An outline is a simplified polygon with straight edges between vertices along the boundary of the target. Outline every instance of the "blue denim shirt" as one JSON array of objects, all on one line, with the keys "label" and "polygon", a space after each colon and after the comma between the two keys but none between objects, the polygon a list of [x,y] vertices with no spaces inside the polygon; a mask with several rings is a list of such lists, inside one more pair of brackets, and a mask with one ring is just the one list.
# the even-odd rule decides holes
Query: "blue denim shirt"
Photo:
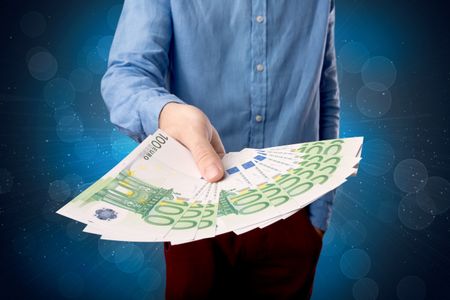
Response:
[{"label": "blue denim shirt", "polygon": [[[335,13],[333,0],[190,0],[125,0],[124,6],[111,48],[107,71],[102,80],[102,94],[110,112],[111,121],[139,142],[157,129],[159,114],[164,105],[170,102],[183,102],[196,106],[205,112],[221,136],[226,151],[237,151],[245,147],[258,148],[338,137],[339,117],[339,99],[334,42]],[[328,224],[334,195],[334,190],[309,206],[310,218],[313,225],[325,230]]]}]

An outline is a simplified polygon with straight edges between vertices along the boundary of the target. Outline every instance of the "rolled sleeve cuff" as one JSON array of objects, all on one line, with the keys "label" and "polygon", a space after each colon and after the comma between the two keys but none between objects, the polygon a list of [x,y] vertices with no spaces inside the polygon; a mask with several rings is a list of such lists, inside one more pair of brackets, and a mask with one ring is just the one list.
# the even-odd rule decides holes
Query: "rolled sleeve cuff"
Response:
[{"label": "rolled sleeve cuff", "polygon": [[309,214],[310,220],[313,226],[322,230],[326,231],[329,225],[330,220],[331,216],[332,207],[335,197],[336,190],[333,190],[324,195],[311,204],[309,206]]},{"label": "rolled sleeve cuff", "polygon": [[138,110],[143,130],[146,136],[150,135],[155,132],[158,128],[159,124],[159,117],[161,112],[165,105],[172,102],[179,103],[185,103],[176,96],[172,94],[162,96],[152,97],[142,102]]}]

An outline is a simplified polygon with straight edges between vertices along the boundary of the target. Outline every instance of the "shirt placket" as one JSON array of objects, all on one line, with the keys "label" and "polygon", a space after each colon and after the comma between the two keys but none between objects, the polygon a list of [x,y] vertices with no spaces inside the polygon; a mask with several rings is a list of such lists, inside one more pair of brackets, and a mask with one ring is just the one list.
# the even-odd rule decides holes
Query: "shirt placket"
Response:
[{"label": "shirt placket", "polygon": [[259,148],[264,147],[264,128],[266,121],[267,87],[267,71],[268,73],[267,59],[267,0],[252,0],[252,15],[251,38],[252,74],[251,72],[251,118],[250,147]]}]

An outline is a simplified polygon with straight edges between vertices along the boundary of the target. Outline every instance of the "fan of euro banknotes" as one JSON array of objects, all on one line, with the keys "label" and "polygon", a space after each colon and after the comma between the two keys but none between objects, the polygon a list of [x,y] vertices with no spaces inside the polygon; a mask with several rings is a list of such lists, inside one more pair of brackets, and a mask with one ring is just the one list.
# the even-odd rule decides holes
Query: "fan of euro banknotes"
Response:
[{"label": "fan of euro banknotes", "polygon": [[57,213],[86,224],[85,232],[101,235],[102,239],[122,241],[143,242],[169,241],[173,244],[179,244],[216,236],[231,231],[241,234],[256,228],[264,228],[279,220],[287,218],[323,195],[343,184],[348,177],[356,174],[361,156],[363,137],[358,137],[310,142],[259,149],[246,148],[239,152],[228,152],[222,159],[225,170],[225,177],[217,183],[210,183],[202,178],[189,151],[182,145],[163,131],[159,130],[147,138],[118,164],[106,174],[74,199],[57,211]]}]

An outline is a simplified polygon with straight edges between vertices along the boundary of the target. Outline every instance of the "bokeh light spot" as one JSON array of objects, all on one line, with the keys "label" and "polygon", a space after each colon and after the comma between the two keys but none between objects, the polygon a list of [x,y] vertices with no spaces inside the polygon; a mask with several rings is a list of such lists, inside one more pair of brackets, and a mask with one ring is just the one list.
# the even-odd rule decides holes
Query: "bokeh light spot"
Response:
[{"label": "bokeh light spot", "polygon": [[378,284],[372,279],[370,278],[362,278],[360,279],[354,283],[352,291],[353,292],[353,296],[355,300],[374,300],[378,298],[379,290]]},{"label": "bokeh light spot", "polygon": [[70,173],[70,174],[65,175],[63,179],[70,187],[72,192],[70,196],[75,197],[80,189],[80,188],[84,183],[84,182],[83,178],[79,175],[74,173]]},{"label": "bokeh light spot", "polygon": [[55,180],[49,184],[49,187],[48,192],[51,199],[58,202],[63,202],[69,198],[71,194],[71,189],[70,187],[65,181],[61,180]]},{"label": "bokeh light spot", "polygon": [[28,61],[28,68],[31,75],[34,78],[41,81],[45,81],[50,79],[54,77],[57,71],[58,67],[57,61],[52,54],[47,51],[42,51],[36,53],[32,55]]},{"label": "bokeh light spot", "polygon": [[89,70],[95,74],[99,75],[103,74],[106,70],[107,62],[107,60],[99,55],[97,49],[92,49],[87,53],[86,58],[86,65]]},{"label": "bokeh light spot", "polygon": [[83,68],[77,68],[70,73],[69,79],[75,90],[79,92],[84,92],[88,91],[91,87],[93,83],[93,76],[91,72],[90,71]]},{"label": "bokeh light spot", "polygon": [[446,179],[437,176],[433,176],[428,178],[427,183],[424,189],[428,196],[427,198],[423,198],[418,203],[421,208],[425,211],[433,215],[437,215],[441,214],[446,213],[450,206],[450,183]]},{"label": "bokeh light spot", "polygon": [[399,300],[421,300],[425,299],[426,295],[426,286],[423,280],[416,276],[406,276],[400,280],[397,286],[397,295]]},{"label": "bokeh light spot", "polygon": [[101,37],[97,44],[97,51],[99,56],[106,61],[108,59],[109,53],[113,39],[113,36],[111,35]]},{"label": "bokeh light spot", "polygon": [[400,201],[398,209],[398,215],[401,222],[408,228],[415,230],[420,230],[424,229],[430,225],[434,221],[434,216],[429,214],[419,207],[418,203],[422,202],[427,201],[428,195],[424,191],[420,191],[416,193],[412,193],[407,195]]},{"label": "bokeh light spot", "polygon": [[371,267],[371,260],[365,250],[359,249],[350,249],[343,254],[340,261],[340,266],[342,273],[346,276],[351,279],[358,279],[366,276],[369,271]]},{"label": "bokeh light spot", "polygon": [[363,82],[367,87],[376,91],[383,91],[389,89],[395,82],[397,74],[396,68],[393,62],[387,58],[382,56],[377,56],[369,59],[365,62],[362,68],[361,74]]},{"label": "bokeh light spot", "polygon": [[53,116],[55,120],[57,122],[63,118],[66,117],[78,118],[78,115],[74,110],[72,106],[67,106],[63,107],[57,108],[54,110]]},{"label": "bokeh light spot", "polygon": [[129,255],[124,259],[119,261],[116,261],[116,265],[118,269],[125,273],[133,273],[137,272],[142,268],[144,261],[144,255],[142,250],[137,246],[133,244],[132,244]]},{"label": "bokeh light spot", "polygon": [[405,159],[398,163],[394,171],[394,181],[397,187],[401,190],[408,193],[416,192],[422,189],[426,185],[428,177],[428,173],[426,168],[424,164],[419,161],[415,159]]},{"label": "bokeh light spot", "polygon": [[104,240],[98,240],[98,250],[101,256],[106,260],[110,262],[115,262],[115,257],[117,250],[120,246],[123,243],[121,242]]},{"label": "bokeh light spot", "polygon": [[357,107],[362,114],[370,118],[376,118],[384,116],[390,109],[392,100],[391,94],[388,90],[376,91],[371,89],[366,86],[362,86],[357,93],[356,98]]},{"label": "bokeh light spot", "polygon": [[114,261],[115,263],[119,263],[124,261],[128,259],[133,253],[135,247],[137,247],[134,244],[130,243],[126,242],[128,243],[122,243],[119,245],[118,246],[115,251]]},{"label": "bokeh light spot", "polygon": [[29,12],[22,17],[20,21],[20,26],[23,32],[28,36],[32,38],[35,38],[41,35],[45,32],[47,25],[46,19],[45,18],[41,13],[34,11],[30,12]]}]

